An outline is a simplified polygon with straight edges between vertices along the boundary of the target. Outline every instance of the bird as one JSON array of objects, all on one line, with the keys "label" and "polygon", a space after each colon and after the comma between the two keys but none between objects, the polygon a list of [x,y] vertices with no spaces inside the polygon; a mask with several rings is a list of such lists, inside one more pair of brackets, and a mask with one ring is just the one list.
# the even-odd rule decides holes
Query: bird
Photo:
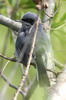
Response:
[{"label": "bird", "polygon": [[[17,60],[22,61],[25,66],[27,65],[28,59],[29,57],[32,44],[33,33],[34,33],[36,28],[34,26],[31,32],[29,32],[31,28],[37,20],[38,16],[37,14],[30,12],[26,12],[28,13],[24,14],[21,20],[22,24],[22,28],[19,30],[15,45],[15,56]],[[40,18],[39,20],[38,29],[37,34],[35,46],[32,57],[32,60],[35,65],[37,69],[38,74],[37,76],[37,80],[40,86],[42,87],[46,85],[47,86],[51,85],[50,84],[46,69],[45,63],[46,57],[46,52],[45,54],[46,49],[44,48],[46,48],[46,44],[44,40],[45,38],[45,32],[44,34],[42,23]]]}]

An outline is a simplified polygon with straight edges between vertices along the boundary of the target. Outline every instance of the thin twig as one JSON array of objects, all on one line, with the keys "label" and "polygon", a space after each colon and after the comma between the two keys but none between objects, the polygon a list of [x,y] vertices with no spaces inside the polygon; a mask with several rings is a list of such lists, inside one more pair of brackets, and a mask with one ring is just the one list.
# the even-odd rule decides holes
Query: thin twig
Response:
[{"label": "thin twig", "polygon": [[58,9],[54,12],[55,13],[51,15],[53,16],[48,15],[44,10],[44,12],[48,17],[53,18],[56,14],[58,11],[60,7],[60,0],[58,0]]},{"label": "thin twig", "polygon": [[[10,58],[5,56],[1,54],[0,53],[0,57],[4,59],[9,60],[13,62],[22,63],[23,64],[24,63],[25,65],[25,62],[22,61],[18,62],[16,58]],[[31,65],[36,66],[35,63],[31,62]]]},{"label": "thin twig", "polygon": [[[7,61],[2,70],[1,73],[3,73],[5,69],[10,61],[11,60]],[[11,58],[12,58],[12,57],[11,56]]]},{"label": "thin twig", "polygon": [[2,70],[1,72],[2,74],[10,61],[7,61]]},{"label": "thin twig", "polygon": [[[56,66],[61,69],[64,68],[64,64],[62,64],[54,58],[53,59],[54,61]],[[18,61],[14,58],[9,58],[5,56],[4,57],[1,53],[0,56],[0,57],[5,58],[3,59],[9,60],[13,62],[17,62]],[[31,65],[35,66],[34,63],[31,62]],[[24,63],[22,61],[18,63]],[[48,68],[47,70],[49,71]],[[51,73],[51,70],[50,71]],[[54,73],[54,72],[53,71],[53,73]]]},{"label": "thin twig", "polygon": [[10,58],[5,56],[1,54],[0,53],[0,57],[5,58],[3,59],[9,60],[13,62],[22,63],[24,63],[22,61],[18,62],[17,61],[17,59],[13,57],[14,58]]},{"label": "thin twig", "polygon": [[55,59],[53,59],[55,63],[55,67],[56,66],[60,69],[64,68],[64,64],[62,64],[58,61]]},{"label": "thin twig", "polygon": [[45,69],[50,72],[52,72],[56,77],[57,73],[49,69]]},{"label": "thin twig", "polygon": [[65,23],[55,28],[49,28],[47,29],[53,30],[57,30],[61,28],[66,25],[66,21]]},{"label": "thin twig", "polygon": [[[10,83],[6,77],[5,76],[5,75],[0,72],[0,74],[3,80],[11,87],[17,90],[19,88]],[[20,92],[24,97],[25,95],[24,91],[20,90]]]},{"label": "thin twig", "polygon": [[0,57],[5,58],[3,59],[9,60],[14,62],[18,61],[14,58],[10,58],[5,56],[1,54],[0,53]]},{"label": "thin twig", "polygon": [[46,14],[49,18],[45,21],[43,21],[43,23],[47,22],[49,20],[54,17],[59,10],[60,6],[60,0],[58,0],[58,9],[53,13],[55,14],[49,15],[45,12],[45,11],[44,9],[45,16]]},{"label": "thin twig", "polygon": [[54,17],[59,10],[60,6],[60,0],[58,0],[58,8],[54,13],[53,15]]}]

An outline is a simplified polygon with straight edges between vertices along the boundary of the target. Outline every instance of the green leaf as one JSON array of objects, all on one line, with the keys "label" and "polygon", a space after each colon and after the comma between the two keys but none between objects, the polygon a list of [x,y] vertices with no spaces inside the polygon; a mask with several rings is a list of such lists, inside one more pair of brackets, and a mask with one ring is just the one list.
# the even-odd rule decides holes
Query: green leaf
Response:
[{"label": "green leaf", "polygon": [[8,0],[8,2],[12,5],[13,0]]}]

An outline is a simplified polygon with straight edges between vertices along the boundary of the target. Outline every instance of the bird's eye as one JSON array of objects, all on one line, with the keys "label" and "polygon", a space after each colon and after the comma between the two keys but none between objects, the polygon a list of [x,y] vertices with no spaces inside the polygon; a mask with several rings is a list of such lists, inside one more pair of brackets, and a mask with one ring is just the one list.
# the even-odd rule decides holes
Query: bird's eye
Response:
[{"label": "bird's eye", "polygon": [[24,21],[31,24],[32,26],[34,24],[34,20],[30,18],[26,18],[28,19],[21,19]]}]

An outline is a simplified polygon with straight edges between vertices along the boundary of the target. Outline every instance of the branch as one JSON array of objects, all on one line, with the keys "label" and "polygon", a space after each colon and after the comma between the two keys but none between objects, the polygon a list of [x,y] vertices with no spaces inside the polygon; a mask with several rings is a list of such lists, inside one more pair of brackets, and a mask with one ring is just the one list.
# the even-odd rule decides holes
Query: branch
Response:
[{"label": "branch", "polygon": [[[9,60],[13,62],[22,63],[23,65],[23,61],[17,62],[18,61],[14,58],[9,58],[5,56],[4,57],[1,53],[0,56],[0,57],[5,58],[3,59]],[[64,68],[64,65],[60,63],[60,62],[55,59],[54,58],[55,65],[59,68],[61,69]],[[45,69],[50,72],[51,72],[56,76],[60,73],[55,73],[55,72],[49,69]],[[31,64],[32,65],[35,67],[35,65],[32,61]]]},{"label": "branch", "polygon": [[4,16],[0,14],[0,24],[1,24],[8,27],[9,28],[10,28],[15,31],[18,31],[21,27],[22,26],[20,22],[17,22],[11,19]]},{"label": "branch", "polygon": [[[54,0],[47,0],[48,6],[48,8],[44,8],[44,13],[45,11],[44,15],[45,13],[44,17],[43,22],[44,20],[43,27],[44,31],[44,35],[45,39],[44,38],[46,49],[45,47],[46,51],[46,68],[53,71],[54,69],[55,64],[52,58],[54,58],[52,46],[51,41],[50,34],[50,30],[47,30],[48,27],[51,27],[51,24],[52,18],[49,17],[52,16],[54,12],[55,3]],[[51,72],[47,72],[48,76],[50,80],[50,85],[54,85],[55,83],[55,81],[54,82],[53,84],[53,80],[54,80],[56,80],[55,75]],[[43,0],[43,1],[44,1],[45,0]],[[49,15],[49,16],[48,17],[48,15]]]},{"label": "branch", "polygon": [[9,60],[15,62],[16,62],[18,61],[14,58],[9,58],[1,54],[0,53],[0,57],[5,58],[3,59]]},{"label": "branch", "polygon": [[[9,60],[13,62],[21,63],[26,65],[25,62],[21,61],[19,62],[15,59],[17,58],[10,58],[5,56],[1,54],[0,53],[0,57],[2,57],[4,59]],[[36,66],[35,63],[31,62],[31,66],[32,65],[35,67]]]}]

